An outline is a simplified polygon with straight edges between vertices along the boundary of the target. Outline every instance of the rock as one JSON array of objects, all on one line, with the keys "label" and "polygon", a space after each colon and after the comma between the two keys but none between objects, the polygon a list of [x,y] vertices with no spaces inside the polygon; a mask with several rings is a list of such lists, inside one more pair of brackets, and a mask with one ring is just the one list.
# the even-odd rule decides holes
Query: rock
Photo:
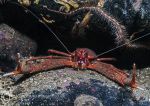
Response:
[{"label": "rock", "polygon": [[[126,106],[131,106],[135,105],[142,106],[146,106],[150,105],[150,98],[149,74],[148,74],[150,69],[149,68],[141,70],[138,70],[138,73],[141,72],[137,77],[139,86],[145,90],[136,90],[135,94],[133,95],[130,90],[122,88],[115,83],[113,82],[101,75],[89,70],[81,71],[74,70],[71,68],[64,68],[66,69],[53,70],[39,73],[31,75],[25,75],[15,83],[11,81],[10,78],[2,78],[0,84],[3,85],[5,81],[6,82],[12,82],[7,84],[10,88],[9,94],[4,92],[8,88],[2,88],[1,90],[6,96],[7,97],[11,96],[11,98],[8,103],[10,105],[24,106],[28,105],[33,106],[42,106],[40,105],[49,106],[55,105],[60,106],[73,106],[74,104],[89,101],[93,103],[101,103],[105,106],[121,106],[119,105]],[[4,98],[1,98],[1,101],[4,101]],[[81,97],[83,101],[79,102]],[[10,84],[14,83],[13,85]]]},{"label": "rock", "polygon": [[80,95],[80,96],[76,98],[74,102],[74,106],[103,106],[103,105],[100,100],[97,100],[99,99],[89,95]]},{"label": "rock", "polygon": [[[31,54],[35,54],[37,46],[35,42],[29,38],[27,37],[23,34],[22,34],[13,28],[12,28],[9,26],[3,23],[1,24],[0,25],[0,43],[1,41],[0,46],[0,63],[1,67],[5,66],[10,65],[9,62],[12,64],[14,63],[11,61],[16,61],[17,52],[18,53],[19,53],[24,57],[29,56]],[[6,65],[5,63],[6,61]]]}]

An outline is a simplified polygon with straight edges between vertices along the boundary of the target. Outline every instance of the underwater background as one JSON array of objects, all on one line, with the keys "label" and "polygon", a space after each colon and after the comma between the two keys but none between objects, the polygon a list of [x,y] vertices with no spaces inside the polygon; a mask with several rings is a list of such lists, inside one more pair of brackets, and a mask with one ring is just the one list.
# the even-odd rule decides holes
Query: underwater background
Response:
[{"label": "underwater background", "polygon": [[0,101],[0,106],[75,106],[142,106],[150,106],[150,61],[150,10],[150,0],[17,0],[0,0],[0,70],[0,76],[4,73],[10,72],[14,70],[18,64],[17,53],[20,53],[21,57],[38,56],[48,56],[47,49],[53,49],[68,53],[68,49],[70,53],[79,48],[87,48],[92,50],[101,57],[113,57],[117,61],[107,62],[128,73],[131,78],[132,74],[132,67],[133,63],[136,63],[137,73],[137,77],[138,86],[144,90],[137,89],[132,93],[130,89],[120,86],[116,83],[108,79],[102,75],[87,69],[88,70],[76,70],[76,69],[67,67],[30,74],[20,75],[8,77],[0,77]]}]

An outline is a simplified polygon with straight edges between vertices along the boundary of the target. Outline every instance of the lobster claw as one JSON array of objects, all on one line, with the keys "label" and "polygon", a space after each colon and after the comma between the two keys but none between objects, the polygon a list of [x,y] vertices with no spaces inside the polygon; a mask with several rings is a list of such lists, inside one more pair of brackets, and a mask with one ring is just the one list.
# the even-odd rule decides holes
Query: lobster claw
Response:
[{"label": "lobster claw", "polygon": [[18,64],[18,65],[15,70],[9,73],[7,73],[3,74],[3,77],[15,75],[20,74],[22,72],[21,69],[22,71],[21,64]]},{"label": "lobster claw", "polygon": [[144,90],[144,89],[138,86],[136,79],[136,64],[134,63],[133,65],[132,78],[129,84],[129,86],[130,86],[132,91],[136,90],[137,89]]},{"label": "lobster claw", "polygon": [[137,89],[138,85],[136,81],[136,64],[134,63],[133,65],[132,78],[129,84],[130,88],[131,86],[132,91],[135,89]]},{"label": "lobster claw", "polygon": [[17,62],[18,64],[15,70],[11,72],[7,73],[5,73],[0,77],[3,77],[15,75],[20,74],[22,71],[22,65],[20,61],[21,58],[20,53],[17,53]]}]

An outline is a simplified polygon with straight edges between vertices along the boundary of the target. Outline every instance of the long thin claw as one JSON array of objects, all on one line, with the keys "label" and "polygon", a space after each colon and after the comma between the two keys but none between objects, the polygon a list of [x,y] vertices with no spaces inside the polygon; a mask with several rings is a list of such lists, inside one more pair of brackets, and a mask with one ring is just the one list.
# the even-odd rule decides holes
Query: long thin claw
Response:
[{"label": "long thin claw", "polygon": [[11,73],[0,73],[0,78],[1,78],[14,75],[14,72],[9,72]]},{"label": "long thin claw", "polygon": [[33,61],[39,59],[62,59],[66,58],[67,60],[67,57],[63,56],[40,56],[36,57],[33,57],[27,60],[27,63],[29,61]]},{"label": "long thin claw", "polygon": [[145,89],[138,86],[137,85],[137,89],[142,90],[144,91]]},{"label": "long thin claw", "polygon": [[130,82],[130,85],[129,85],[132,89],[133,90],[139,88],[137,89],[142,89],[137,86],[136,77],[136,64],[134,62],[133,66],[132,79]]},{"label": "long thin claw", "polygon": [[14,75],[14,72],[9,72],[11,73],[6,73],[1,76],[4,77]]},{"label": "long thin claw", "polygon": [[[22,72],[21,68],[21,64],[19,62],[19,64],[14,71],[11,71],[13,72],[3,74],[2,77],[10,76],[20,74]],[[0,78],[1,78],[1,77],[0,76]]]},{"label": "long thin claw", "polygon": [[51,49],[50,50],[49,48],[48,53],[53,53],[65,56],[70,57],[70,54],[68,54],[64,52],[59,51]]}]

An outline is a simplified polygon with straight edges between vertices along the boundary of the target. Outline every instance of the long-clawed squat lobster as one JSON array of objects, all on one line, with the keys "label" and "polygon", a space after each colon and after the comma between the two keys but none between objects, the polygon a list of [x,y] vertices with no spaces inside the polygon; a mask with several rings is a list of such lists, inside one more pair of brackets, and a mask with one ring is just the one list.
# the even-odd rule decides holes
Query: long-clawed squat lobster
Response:
[{"label": "long-clawed squat lobster", "polygon": [[[140,88],[137,86],[136,79],[136,67],[134,63],[133,66],[132,78],[129,78],[129,75],[123,71],[119,69],[118,69],[112,65],[107,63],[103,63],[106,61],[115,60],[112,58],[99,58],[100,54],[96,56],[94,52],[86,48],[84,48],[76,49],[74,52],[70,53],[66,47],[60,40],[53,31],[49,28],[47,24],[40,20],[40,22],[42,22],[44,26],[48,28],[48,30],[52,32],[54,35],[60,42],[65,48],[68,52],[69,53],[60,52],[62,51],[52,50],[48,50],[49,54],[50,53],[56,54],[56,56],[46,56],[32,57],[20,59],[19,53],[18,56],[18,64],[15,70],[9,73],[3,74],[3,77],[13,75],[24,74],[28,73],[32,73],[42,71],[59,68],[64,67],[70,67],[80,69],[90,69],[95,71],[101,74],[122,86],[128,86],[132,88],[132,89],[136,88]],[[36,15],[26,8],[22,6],[23,8],[29,12],[39,20],[39,19]],[[17,4],[19,7],[20,5],[16,3],[11,3],[13,4]],[[122,44],[120,47],[126,44]],[[122,29],[118,29],[119,31]],[[106,14],[103,15],[107,16]],[[111,18],[110,15],[109,18]],[[145,35],[146,36],[149,34]],[[112,50],[114,50],[113,48]],[[107,53],[106,51],[105,53]],[[113,20],[114,22],[114,19]]]},{"label": "long-clawed squat lobster", "polygon": [[[24,59],[19,59],[18,61],[18,65],[15,70],[15,71],[8,73],[7,73],[2,76],[7,76],[21,74],[32,73],[40,71],[48,70],[57,68],[66,67],[71,67],[79,69],[90,69],[95,71],[118,83],[119,85],[124,86],[130,86],[132,89],[137,88],[137,85],[135,81],[135,71],[136,71],[135,67],[136,67],[134,63],[133,68],[133,76],[131,80],[130,81],[129,75],[121,70],[114,67],[113,65],[102,62],[105,61],[115,60],[112,58],[98,58],[93,51],[90,50],[86,48],[81,48],[76,50],[72,53],[66,53],[54,50],[48,50],[49,53],[53,53],[58,55],[56,56],[50,56],[32,57]],[[39,61],[40,60],[42,61]]]}]

